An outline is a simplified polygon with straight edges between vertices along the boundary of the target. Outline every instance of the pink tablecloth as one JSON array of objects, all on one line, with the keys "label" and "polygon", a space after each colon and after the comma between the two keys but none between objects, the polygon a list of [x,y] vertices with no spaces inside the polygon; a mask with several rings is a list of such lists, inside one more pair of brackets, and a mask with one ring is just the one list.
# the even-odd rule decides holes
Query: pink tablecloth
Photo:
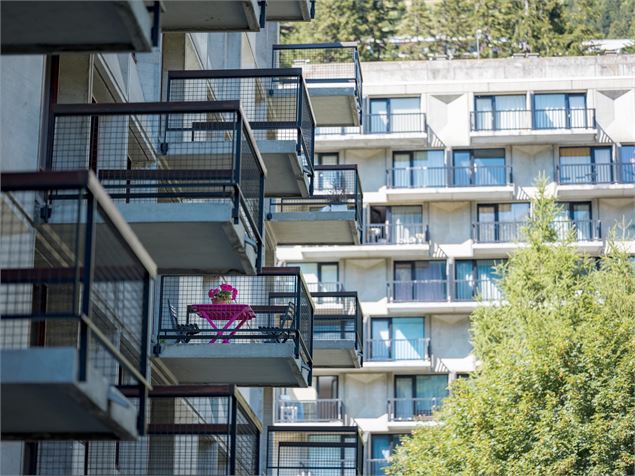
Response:
[{"label": "pink tablecloth", "polygon": [[[213,329],[218,331],[217,337],[210,340],[210,343],[215,343],[218,338],[227,337],[222,340],[226,345],[230,340],[227,338],[236,334],[236,330],[240,329],[246,322],[256,317],[254,311],[249,305],[243,304],[195,304],[189,306],[190,310],[194,312],[199,316],[209,322]],[[222,321],[226,323],[221,327]]]}]

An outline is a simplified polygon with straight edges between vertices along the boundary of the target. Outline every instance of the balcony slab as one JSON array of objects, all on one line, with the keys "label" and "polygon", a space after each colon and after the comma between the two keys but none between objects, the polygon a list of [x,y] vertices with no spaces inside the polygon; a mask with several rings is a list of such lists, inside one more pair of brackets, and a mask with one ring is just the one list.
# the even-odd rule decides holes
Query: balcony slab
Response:
[{"label": "balcony slab", "polygon": [[332,210],[297,212],[288,212],[272,213],[269,223],[275,234],[277,242],[281,245],[312,244],[347,245],[359,243],[359,235],[355,218],[355,212],[351,210],[337,211],[336,204]]},{"label": "balcony slab", "polygon": [[317,127],[341,127],[360,126],[360,121],[359,112],[357,109],[357,96],[354,87],[346,86],[319,86],[313,83],[309,83],[308,90],[316,121]]},{"label": "balcony slab", "polygon": [[257,0],[223,0],[219,1],[175,0],[162,0],[165,9],[161,15],[161,29],[165,32],[181,31],[202,32],[227,31],[252,31],[256,32],[260,30],[259,22],[260,10]]},{"label": "balcony slab", "polygon": [[311,21],[311,9],[309,0],[275,0],[277,1],[268,2],[266,11],[268,21]]},{"label": "balcony slab", "polygon": [[472,200],[484,199],[491,200],[512,200],[514,197],[514,186],[510,185],[502,186],[485,186],[463,187],[437,187],[409,189],[404,188],[400,189],[391,188],[386,190],[386,197],[389,202],[393,200],[397,202],[405,204],[410,203],[417,204],[422,201]]},{"label": "balcony slab", "polygon": [[577,200],[599,198],[631,198],[635,197],[635,184],[617,183],[613,184],[577,184],[557,185],[556,192],[558,198],[565,199],[573,199]]},{"label": "balcony slab", "polygon": [[361,368],[360,355],[356,348],[354,340],[324,340],[314,339],[313,344],[313,362],[314,368]]},{"label": "balcony slab", "polygon": [[531,144],[577,144],[595,141],[597,130],[592,128],[587,129],[549,129],[527,130],[477,131],[472,131],[470,135],[472,145],[489,145],[508,144],[512,145]]},{"label": "balcony slab", "polygon": [[309,196],[309,184],[299,156],[296,150],[296,141],[278,140],[258,140],[257,143],[259,149],[267,170],[267,177],[265,181],[265,196],[270,197],[303,197],[305,198]]},{"label": "balcony slab", "polygon": [[375,133],[353,134],[316,134],[316,150],[321,151],[327,151],[343,149],[357,149],[372,148],[395,147],[406,149],[428,147],[428,141],[427,134],[424,132],[416,133],[393,133],[385,134]]}]

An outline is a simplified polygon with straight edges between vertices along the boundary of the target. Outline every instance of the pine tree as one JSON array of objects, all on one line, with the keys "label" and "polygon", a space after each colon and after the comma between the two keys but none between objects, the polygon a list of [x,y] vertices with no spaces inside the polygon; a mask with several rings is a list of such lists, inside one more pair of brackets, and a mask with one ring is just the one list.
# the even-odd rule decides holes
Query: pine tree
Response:
[{"label": "pine tree", "polygon": [[501,286],[506,302],[500,305],[479,307],[472,316],[473,345],[480,366],[473,376],[455,382],[441,410],[439,426],[420,427],[398,448],[389,471],[394,475],[422,476],[491,475],[517,475],[594,476],[631,474],[635,460],[633,450],[635,439],[635,268],[626,253],[611,245],[609,253],[598,262],[578,255],[571,239],[559,242],[552,224],[558,210],[554,199],[546,197],[543,182],[532,208],[533,214],[527,230],[527,246],[513,254],[501,272]]},{"label": "pine tree", "polygon": [[406,41],[399,49],[400,55],[410,60],[420,60],[429,58],[431,54],[438,53],[436,49],[436,42],[434,38],[435,33],[432,13],[425,0],[413,0],[404,15],[402,20],[399,25],[398,33],[400,37]]}]

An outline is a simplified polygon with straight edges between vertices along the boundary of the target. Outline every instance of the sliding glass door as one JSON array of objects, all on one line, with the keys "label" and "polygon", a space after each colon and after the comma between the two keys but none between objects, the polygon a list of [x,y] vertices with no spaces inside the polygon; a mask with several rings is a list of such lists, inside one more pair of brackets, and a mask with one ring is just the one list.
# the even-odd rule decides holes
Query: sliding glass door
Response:
[{"label": "sliding glass door", "polygon": [[393,297],[395,301],[421,301],[425,302],[442,301],[446,301],[446,287],[447,283],[446,278],[446,261],[433,260],[431,261],[399,262],[394,263],[394,281]]},{"label": "sliding glass door", "polygon": [[445,154],[443,150],[429,150],[427,151],[406,151],[394,152],[393,157],[392,186],[396,188],[444,187],[447,183],[447,173],[444,165],[444,160]]},{"label": "sliding glass door", "polygon": [[613,171],[612,152],[611,147],[565,147],[560,149],[559,180],[562,184],[581,184],[610,183],[613,181]]},{"label": "sliding glass door", "polygon": [[441,402],[448,394],[448,375],[420,375],[416,376],[395,376],[395,391],[394,420],[411,420],[421,417],[431,416],[433,411],[440,406]]},{"label": "sliding glass door", "polygon": [[505,149],[476,149],[474,150],[457,150],[453,152],[454,170],[454,186],[482,186],[505,185],[507,182],[507,177],[505,161]]},{"label": "sliding glass door", "polygon": [[373,318],[371,321],[371,347],[369,356],[370,360],[386,361],[395,360],[423,360],[427,359],[427,347],[425,344],[425,318],[408,317],[406,318]]},{"label": "sliding glass door", "polygon": [[530,123],[525,120],[526,100],[525,95],[502,95],[498,96],[475,96],[475,109],[474,126],[476,131],[495,130],[516,130],[529,128]]},{"label": "sliding glass door", "polygon": [[420,112],[420,97],[405,97],[403,98],[376,98],[370,99],[370,114],[368,126],[369,133],[410,132],[423,132],[422,116]]},{"label": "sliding glass door", "polygon": [[559,129],[582,128],[594,127],[592,124],[588,124],[586,106],[586,95],[583,93],[550,93],[546,94],[537,94],[533,96],[534,108],[534,129]]}]

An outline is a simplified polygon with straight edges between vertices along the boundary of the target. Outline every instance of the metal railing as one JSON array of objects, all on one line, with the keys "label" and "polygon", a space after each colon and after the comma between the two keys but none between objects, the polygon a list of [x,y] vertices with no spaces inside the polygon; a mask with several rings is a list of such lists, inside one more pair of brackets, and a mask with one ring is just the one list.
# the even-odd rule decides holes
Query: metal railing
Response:
[{"label": "metal railing", "polygon": [[363,444],[358,426],[323,426],[306,424],[308,425],[273,425],[268,427],[266,472],[267,476],[336,474],[340,476],[357,476],[363,472]]},{"label": "metal railing", "polygon": [[117,203],[148,202],[157,204],[157,218],[160,222],[161,206],[167,203],[189,204],[202,202],[232,204],[234,223],[242,223],[261,263],[264,223],[264,166],[251,131],[237,100],[220,102],[196,102],[77,104],[53,105],[49,120],[47,168],[54,170],[93,169],[106,190]]},{"label": "metal railing", "polygon": [[307,198],[274,198],[269,201],[271,214],[278,213],[317,212],[330,212],[353,211],[359,235],[361,240],[363,228],[363,193],[356,163],[350,165],[327,165],[315,167],[314,189],[312,195]]},{"label": "metal railing", "polygon": [[448,300],[448,281],[445,279],[427,279],[423,280],[401,281],[389,281],[387,284],[387,296],[390,302],[444,302]]},{"label": "metal railing", "polygon": [[369,244],[396,244],[400,245],[407,244],[427,244],[430,240],[429,225],[421,223],[386,223],[384,224],[372,224],[366,225],[364,235],[364,243]]},{"label": "metal railing", "polygon": [[297,154],[302,158],[305,174],[312,178],[314,170],[314,151],[315,119],[301,68],[288,69],[253,69],[168,71],[167,93],[168,101],[183,101],[238,100],[257,141],[274,140],[295,141]]},{"label": "metal railing", "polygon": [[[259,459],[261,424],[235,385],[176,385],[172,386],[156,386],[150,391],[148,401],[148,424],[147,435],[135,441],[108,442],[95,440],[83,445],[81,441],[41,442],[38,447],[37,470],[34,474],[92,474],[107,475],[208,474],[212,475],[229,474],[260,474]],[[128,398],[135,398],[136,394],[128,391]]]},{"label": "metal railing", "polygon": [[316,293],[327,292],[340,292],[345,290],[343,282],[324,282],[311,282],[307,283],[308,288],[312,295]]},{"label": "metal railing", "polygon": [[562,185],[575,184],[599,184],[622,183],[635,183],[635,164],[621,163],[614,162],[612,163],[597,163],[575,164],[559,164],[556,168],[556,174],[557,182]]},{"label": "metal railing", "polygon": [[343,402],[339,399],[296,400],[287,399],[282,396],[277,399],[275,418],[274,423],[290,423],[333,422],[346,422]]},{"label": "metal railing", "polygon": [[422,420],[430,418],[437,409],[441,406],[443,397],[430,397],[428,398],[393,398],[388,400],[387,410],[389,421],[413,421]]},{"label": "metal railing", "polygon": [[418,338],[416,339],[372,339],[367,341],[366,346],[366,359],[369,361],[391,361],[414,360],[430,360],[429,348],[430,342],[430,338]]},{"label": "metal railing", "polygon": [[485,301],[499,301],[503,300],[503,295],[499,287],[496,279],[488,278],[479,278],[475,279],[466,279],[454,280],[453,285],[454,291],[452,294],[452,301],[474,301],[478,299]]},{"label": "metal railing", "polygon": [[91,171],[69,171],[62,172],[3,173],[0,201],[2,219],[0,264],[1,269],[0,306],[2,338],[0,347],[4,350],[26,350],[36,348],[68,347],[76,349],[78,358],[78,381],[85,382],[91,372],[96,372],[112,386],[124,385],[135,386],[140,393],[137,429],[141,435],[145,430],[145,397],[149,384],[148,342],[150,289],[156,272],[156,266]]},{"label": "metal railing", "polygon": [[592,129],[596,128],[595,117],[595,109],[583,108],[565,108],[561,109],[540,109],[530,110],[526,109],[495,111],[471,111],[470,116],[471,131],[501,131],[524,130],[565,129]]},{"label": "metal railing", "polygon": [[318,127],[316,130],[316,136],[341,135],[372,135],[410,133],[425,133],[427,129],[426,116],[424,112],[413,112],[409,113],[373,114],[363,114],[363,126],[353,127]]},{"label": "metal railing", "polygon": [[472,238],[475,242],[482,243],[492,243],[515,242],[525,240],[524,229],[527,225],[527,220],[524,221],[507,221],[485,222],[476,222],[472,224]]},{"label": "metal railing", "polygon": [[594,241],[602,239],[602,235],[601,220],[587,220],[573,219],[571,220],[557,220],[551,223],[559,239],[567,239],[571,234],[574,241]]},{"label": "metal railing", "polygon": [[384,470],[391,464],[391,460],[384,458],[372,458],[367,460],[367,468],[368,466],[367,472],[368,476],[383,476],[386,474]]},{"label": "metal railing", "polygon": [[386,171],[388,188],[433,188],[456,187],[503,186],[513,184],[512,170],[511,166],[480,166],[476,165],[471,167],[413,167],[391,168]]},{"label": "metal railing", "polygon": [[[292,267],[267,267],[255,276],[235,275],[163,275],[161,280],[157,345],[153,351],[159,356],[164,344],[181,343],[189,345],[201,345],[243,343],[274,345],[283,342],[290,341],[295,343],[295,354],[309,371],[309,382],[312,366],[314,305],[300,269]],[[213,328],[208,321],[197,314],[196,305],[211,303],[208,292],[224,283],[231,284],[238,292],[235,303],[248,305],[255,315],[242,326],[229,333]]]},{"label": "metal railing", "polygon": [[272,68],[302,68],[307,84],[328,84],[332,85],[345,84],[350,84],[354,85],[358,113],[361,121],[362,102],[363,94],[362,87],[363,81],[360,60],[356,42],[336,42],[336,43],[292,44],[275,44],[272,48]]},{"label": "metal railing", "polygon": [[356,351],[359,356],[363,356],[363,317],[357,292],[338,291],[340,292],[316,292],[312,294],[315,304],[313,335],[315,340],[327,341],[331,342],[345,340],[354,342]]}]

